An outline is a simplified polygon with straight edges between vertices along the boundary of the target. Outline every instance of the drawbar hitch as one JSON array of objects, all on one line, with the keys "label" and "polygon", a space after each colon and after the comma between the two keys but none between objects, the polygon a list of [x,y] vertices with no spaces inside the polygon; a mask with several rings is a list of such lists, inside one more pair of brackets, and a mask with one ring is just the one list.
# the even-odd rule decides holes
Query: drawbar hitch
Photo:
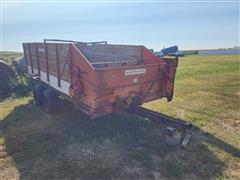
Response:
[{"label": "drawbar hitch", "polygon": [[126,110],[127,112],[140,117],[149,119],[150,120],[155,123],[165,125],[165,130],[164,132],[165,138],[164,138],[166,143],[171,146],[180,146],[181,148],[185,148],[188,144],[190,140],[192,124],[185,121],[181,119],[174,118],[161,113],[149,110],[139,106],[135,106],[130,108]]}]

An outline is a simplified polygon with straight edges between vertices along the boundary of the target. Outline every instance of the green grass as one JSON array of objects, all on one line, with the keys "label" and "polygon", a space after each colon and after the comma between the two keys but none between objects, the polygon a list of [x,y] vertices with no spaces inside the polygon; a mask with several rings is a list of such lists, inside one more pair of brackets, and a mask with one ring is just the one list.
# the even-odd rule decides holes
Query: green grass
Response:
[{"label": "green grass", "polygon": [[24,54],[20,52],[11,52],[1,51],[0,54],[0,59],[3,59],[6,63],[11,64],[12,60],[18,57],[20,57]]},{"label": "green grass", "polygon": [[188,56],[180,59],[175,86],[174,100],[168,104],[165,100],[157,100],[143,105],[148,108],[187,120],[194,124],[190,145],[184,150],[166,146],[163,140],[163,127],[146,120],[132,116],[126,113],[115,115],[109,115],[96,120],[90,120],[85,116],[74,110],[64,110],[60,113],[53,116],[47,114],[33,104],[32,97],[27,94],[19,96],[13,95],[0,101],[1,112],[0,121],[0,179],[74,179],[78,178],[85,179],[240,179],[240,123],[239,104],[240,97],[239,56]]},{"label": "green grass", "polygon": [[[175,89],[174,100],[169,103],[163,100],[159,100],[145,104],[145,107],[158,111],[159,111],[191,121],[194,125],[200,127],[208,132],[215,133],[223,138],[221,134],[224,130],[225,132],[223,136],[230,136],[232,144],[239,148],[240,146],[240,69],[239,56],[234,55],[230,56],[189,56],[181,59],[178,69],[177,76],[175,83]],[[214,130],[214,126],[219,126],[218,128]]]}]

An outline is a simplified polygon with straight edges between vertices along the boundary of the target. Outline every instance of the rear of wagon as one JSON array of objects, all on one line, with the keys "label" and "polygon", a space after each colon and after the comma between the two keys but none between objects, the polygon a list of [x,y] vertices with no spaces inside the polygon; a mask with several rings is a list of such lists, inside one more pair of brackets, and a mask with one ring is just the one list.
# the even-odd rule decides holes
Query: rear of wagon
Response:
[{"label": "rear of wagon", "polygon": [[95,98],[93,103],[92,101],[91,115],[96,116],[113,112],[118,112],[133,106],[138,106],[145,102],[165,97],[170,101],[173,95],[173,87],[175,76],[178,60],[178,58],[165,59],[161,59],[143,46],[118,45],[104,44],[97,44],[89,46],[84,44],[79,44],[77,47],[87,59],[90,64],[94,67],[95,79],[93,82],[94,88],[94,92],[90,95]]}]

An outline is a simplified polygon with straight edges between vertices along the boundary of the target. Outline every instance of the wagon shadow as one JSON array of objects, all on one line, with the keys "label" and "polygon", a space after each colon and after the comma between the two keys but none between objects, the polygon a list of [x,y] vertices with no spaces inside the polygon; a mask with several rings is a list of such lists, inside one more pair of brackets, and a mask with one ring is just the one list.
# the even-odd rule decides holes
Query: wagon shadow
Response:
[{"label": "wagon shadow", "polygon": [[[12,160],[15,165],[21,179],[74,179],[78,178],[83,179],[186,179],[184,178],[212,179],[221,175],[225,166],[224,162],[218,159],[208,147],[207,144],[215,146],[236,157],[240,157],[240,151],[234,147],[226,143],[210,134],[205,133],[199,129],[193,129],[193,137],[189,147],[185,151],[178,149],[167,147],[163,141],[162,127],[154,124],[152,122],[126,114],[106,116],[95,120],[90,120],[79,112],[72,110],[71,106],[65,105],[62,112],[53,116],[45,114],[41,109],[31,103],[16,107],[5,119],[0,122],[0,135],[5,139],[1,146],[5,146],[8,158]],[[3,165],[3,170],[9,169],[9,162]],[[6,179],[8,178],[8,174],[6,174]]]}]

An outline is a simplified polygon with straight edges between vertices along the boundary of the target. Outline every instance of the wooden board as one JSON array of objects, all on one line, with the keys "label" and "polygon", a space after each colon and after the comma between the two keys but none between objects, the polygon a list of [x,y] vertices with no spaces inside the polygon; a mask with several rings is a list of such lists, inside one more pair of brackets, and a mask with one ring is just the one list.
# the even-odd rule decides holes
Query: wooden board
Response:
[{"label": "wooden board", "polygon": [[[39,63],[40,71],[46,72],[46,55],[44,43],[31,43],[27,44],[23,44],[24,49],[27,61],[30,67],[30,54],[31,56],[33,68],[38,69],[37,57],[38,57]],[[59,62],[60,78],[65,81],[70,82],[69,67],[69,45],[67,44],[58,44],[58,48],[59,56],[58,55]],[[48,60],[49,74],[54,75],[52,76],[57,76],[57,70],[56,51],[56,44],[51,43],[47,43],[47,54]],[[28,50],[28,46],[29,44],[30,48]]]}]

